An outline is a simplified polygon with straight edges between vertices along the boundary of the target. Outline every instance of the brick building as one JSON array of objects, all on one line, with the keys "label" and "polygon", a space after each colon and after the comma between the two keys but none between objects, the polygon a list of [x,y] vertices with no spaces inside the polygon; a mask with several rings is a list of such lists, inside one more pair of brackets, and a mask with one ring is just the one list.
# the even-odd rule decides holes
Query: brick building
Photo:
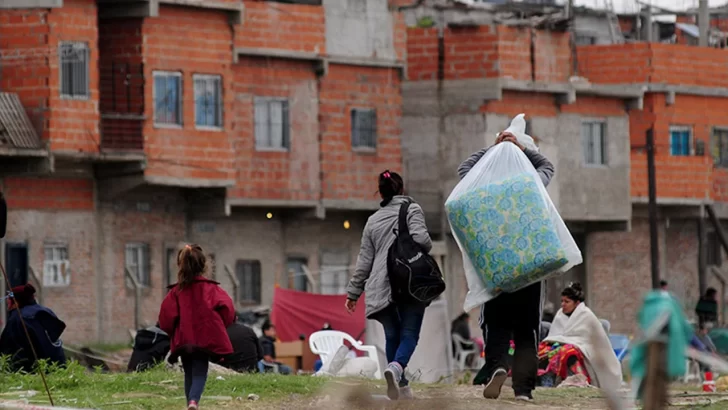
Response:
[{"label": "brick building", "polygon": [[[722,219],[728,217],[725,212],[724,138],[721,110],[728,101],[724,81],[718,73],[727,58],[724,51],[669,44],[612,44],[603,36],[591,45],[570,46],[569,35],[560,25],[562,16],[515,19],[501,23],[493,10],[453,8],[436,8],[423,5],[405,10],[407,28],[407,80],[403,85],[403,159],[413,193],[423,204],[430,219],[428,225],[448,242],[451,314],[455,317],[467,290],[461,272],[462,263],[441,207],[457,181],[456,166],[471,153],[494,142],[496,133],[504,129],[515,114],[526,112],[530,134],[536,137],[542,152],[556,164],[556,175],[548,190],[584,254],[584,263],[562,277],[549,281],[548,296],[558,310],[559,292],[570,279],[586,284],[588,302],[598,315],[611,321],[614,332],[631,332],[642,295],[651,286],[649,240],[646,206],[647,190],[645,131],[653,126],[657,143],[657,189],[659,206],[660,268],[663,276],[691,314],[699,295],[699,220],[705,221],[704,205],[713,205]],[[709,223],[704,224],[702,247],[708,267],[702,287],[721,284],[710,265],[719,265],[721,253]]]},{"label": "brick building", "polygon": [[15,1],[0,11],[0,89],[4,92],[0,99],[0,183],[10,207],[8,232],[2,247],[2,258],[15,282],[29,280],[40,285],[43,302],[51,307],[69,324],[68,341],[121,341],[135,325],[138,284],[140,325],[154,322],[167,285],[174,281],[176,249],[181,241],[198,242],[215,258],[215,276],[240,305],[270,304],[275,284],[325,293],[340,293],[358,251],[361,230],[369,214],[378,207],[375,176],[385,168],[402,169],[400,143],[401,89],[406,43],[403,17],[384,0],[217,1],[151,0],[131,3],[119,0],[36,0],[31,7]]}]

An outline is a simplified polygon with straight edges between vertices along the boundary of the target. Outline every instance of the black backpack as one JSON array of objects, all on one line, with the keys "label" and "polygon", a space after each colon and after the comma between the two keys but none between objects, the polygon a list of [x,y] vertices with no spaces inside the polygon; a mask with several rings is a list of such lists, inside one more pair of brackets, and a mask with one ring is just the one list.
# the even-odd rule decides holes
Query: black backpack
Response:
[{"label": "black backpack", "polygon": [[429,303],[445,291],[446,287],[443,276],[435,260],[411,236],[407,222],[408,210],[411,202],[407,201],[400,206],[398,221],[398,228],[392,230],[396,237],[388,251],[387,264],[388,273],[392,291],[392,297],[395,302],[416,302]]}]

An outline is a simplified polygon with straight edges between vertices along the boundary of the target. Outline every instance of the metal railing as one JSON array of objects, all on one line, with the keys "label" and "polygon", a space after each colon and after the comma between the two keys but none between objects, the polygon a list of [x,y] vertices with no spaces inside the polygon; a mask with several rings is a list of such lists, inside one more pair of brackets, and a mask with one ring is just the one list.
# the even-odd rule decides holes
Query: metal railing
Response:
[{"label": "metal railing", "polygon": [[135,329],[139,329],[141,325],[141,294],[142,288],[136,277],[132,274],[128,268],[124,268],[126,278],[131,282],[134,293],[134,323]]}]

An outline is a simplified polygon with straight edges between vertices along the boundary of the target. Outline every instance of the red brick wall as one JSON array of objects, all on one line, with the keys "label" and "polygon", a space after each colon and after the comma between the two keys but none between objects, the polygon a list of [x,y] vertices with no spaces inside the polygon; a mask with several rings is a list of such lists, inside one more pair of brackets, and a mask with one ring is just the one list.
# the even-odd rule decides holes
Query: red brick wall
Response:
[{"label": "red brick wall", "polygon": [[572,64],[569,33],[555,32],[540,30],[534,31],[535,65],[535,80],[538,82],[567,82],[571,74],[572,68]]},{"label": "red brick wall", "polygon": [[[50,74],[48,85],[50,92],[50,112],[48,125],[51,136],[51,146],[52,150],[92,152],[98,152],[100,139],[99,128],[99,87],[98,64],[99,57],[98,48],[97,9],[95,0],[66,0],[62,8],[54,8],[49,12],[47,20],[50,29],[49,46],[55,57],[49,58]],[[62,98],[60,94],[60,69],[57,51],[61,41],[87,42],[89,49],[89,99],[72,99]]]},{"label": "red brick wall", "polygon": [[248,48],[269,48],[318,53],[325,54],[325,22],[323,6],[292,4],[274,2],[250,0],[243,1],[245,7],[243,24],[235,26],[235,47]]},{"label": "red brick wall", "polygon": [[[378,173],[385,169],[400,170],[402,165],[400,139],[401,100],[400,87],[400,77],[396,69],[338,65],[332,64],[329,68],[329,74],[320,81],[320,111],[319,118],[322,136],[321,155],[322,159],[321,164],[324,179],[323,194],[325,199],[352,199],[375,200],[376,183]],[[376,109],[377,121],[377,146],[376,153],[353,152],[351,145],[350,109],[356,107]]]},{"label": "red brick wall", "polygon": [[8,209],[87,210],[94,210],[93,180],[85,179],[42,178],[20,177],[5,177],[4,182],[4,193],[7,199]]},{"label": "red brick wall", "polygon": [[[495,26],[477,26],[479,27],[455,28],[447,28],[444,34],[445,50],[444,55],[446,80],[458,80],[498,77],[499,56],[498,51],[499,41]],[[428,36],[428,40],[434,43],[435,51],[437,51],[437,37]],[[438,60],[435,56],[435,65]]]},{"label": "red brick wall", "polygon": [[[232,91],[235,102],[233,108],[234,126],[232,136],[234,142],[237,178],[236,188],[227,191],[230,198],[258,198],[296,200],[317,200],[320,192],[318,125],[317,82],[313,64],[309,62],[268,58],[242,58],[233,68],[234,78]],[[286,97],[289,102],[290,134],[291,149],[287,151],[256,151],[254,115],[254,99],[256,97]]]},{"label": "red brick wall", "polygon": [[[232,126],[233,97],[230,92],[232,81],[232,33],[226,13],[218,11],[161,6],[159,17],[146,19],[143,26],[146,84],[145,91],[145,113],[148,119],[144,124],[145,148],[147,156],[147,174],[161,177],[192,178],[225,180],[234,178],[233,163],[233,152],[228,136]],[[156,70],[182,72],[183,123],[181,127],[163,128],[154,126],[153,74]],[[224,129],[214,131],[202,130],[195,128],[193,74],[222,75],[224,104],[223,121]],[[191,42],[190,38],[200,39]]]},{"label": "red brick wall", "polygon": [[393,42],[395,50],[395,53],[397,60],[404,61],[407,56],[407,33],[408,29],[406,25],[404,14],[400,12],[392,11],[394,24],[393,33],[394,37]]},{"label": "red brick wall", "polygon": [[482,112],[492,113],[505,115],[512,117],[520,113],[526,113],[528,117],[554,117],[558,115],[558,108],[555,102],[555,97],[551,94],[540,93],[536,94],[528,92],[512,91],[504,91],[501,100],[488,101],[480,107]]},{"label": "red brick wall", "polygon": [[[502,77],[512,78],[516,80],[528,81],[532,81],[531,44],[531,32],[529,28],[497,26],[498,38],[498,59],[497,66]],[[479,46],[476,42],[473,46]]]},{"label": "red brick wall", "polygon": [[48,127],[48,113],[50,93],[48,86],[50,71],[48,64],[48,59],[57,56],[55,52],[51,53],[48,43],[49,27],[47,23],[48,15],[48,9],[23,9],[19,10],[0,10],[0,50],[4,56],[0,65],[0,90],[17,93],[40,138],[45,139],[50,138]]},{"label": "red brick wall", "polygon": [[649,65],[649,59],[651,55],[650,45],[645,43],[635,43],[631,44],[609,45],[577,46],[577,54],[578,75],[596,83],[640,83],[650,81],[652,71]]},{"label": "red brick wall", "polygon": [[436,80],[438,68],[438,51],[437,28],[415,28],[409,27],[407,30],[406,44],[407,48],[407,77],[409,81],[430,80]]}]

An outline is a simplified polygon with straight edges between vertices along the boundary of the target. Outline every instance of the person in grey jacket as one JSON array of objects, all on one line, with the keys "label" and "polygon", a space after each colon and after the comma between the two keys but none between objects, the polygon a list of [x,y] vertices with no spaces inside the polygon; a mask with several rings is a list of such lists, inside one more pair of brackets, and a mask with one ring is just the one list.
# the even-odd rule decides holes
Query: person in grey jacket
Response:
[{"label": "person in grey jacket", "polygon": [[[515,346],[512,375],[514,392],[517,399],[530,401],[535,388],[538,368],[538,360],[537,353],[545,288],[542,283],[537,283],[512,293],[503,293],[481,306],[479,323],[484,335],[486,363],[476,376],[473,383],[485,385],[484,398],[495,399],[499,397],[502,386],[508,376],[510,340],[512,336]],[[514,135],[508,132],[502,132],[496,140],[496,144],[509,141],[519,147],[534,166],[544,186],[548,185],[554,173],[554,166],[548,159],[536,151],[524,148],[518,141]],[[472,167],[485,155],[489,148],[485,148],[473,154],[458,167],[458,174],[461,179],[465,177]]]},{"label": "person in grey jacket", "polygon": [[362,293],[366,293],[366,317],[379,321],[384,328],[388,366],[384,373],[388,388],[387,392],[390,399],[413,398],[408,380],[404,377],[404,370],[413,354],[418,342],[426,305],[421,303],[397,303],[393,301],[387,266],[388,252],[395,238],[394,231],[398,223],[400,206],[406,201],[412,202],[408,209],[407,224],[412,237],[422,248],[424,252],[429,252],[433,246],[426,226],[424,213],[421,207],[410,198],[404,195],[404,182],[399,174],[387,170],[379,175],[379,192],[382,199],[381,208],[369,217],[363,231],[360,252],[357,260],[354,274],[347,287],[346,309],[351,313],[355,310],[357,302]]}]

